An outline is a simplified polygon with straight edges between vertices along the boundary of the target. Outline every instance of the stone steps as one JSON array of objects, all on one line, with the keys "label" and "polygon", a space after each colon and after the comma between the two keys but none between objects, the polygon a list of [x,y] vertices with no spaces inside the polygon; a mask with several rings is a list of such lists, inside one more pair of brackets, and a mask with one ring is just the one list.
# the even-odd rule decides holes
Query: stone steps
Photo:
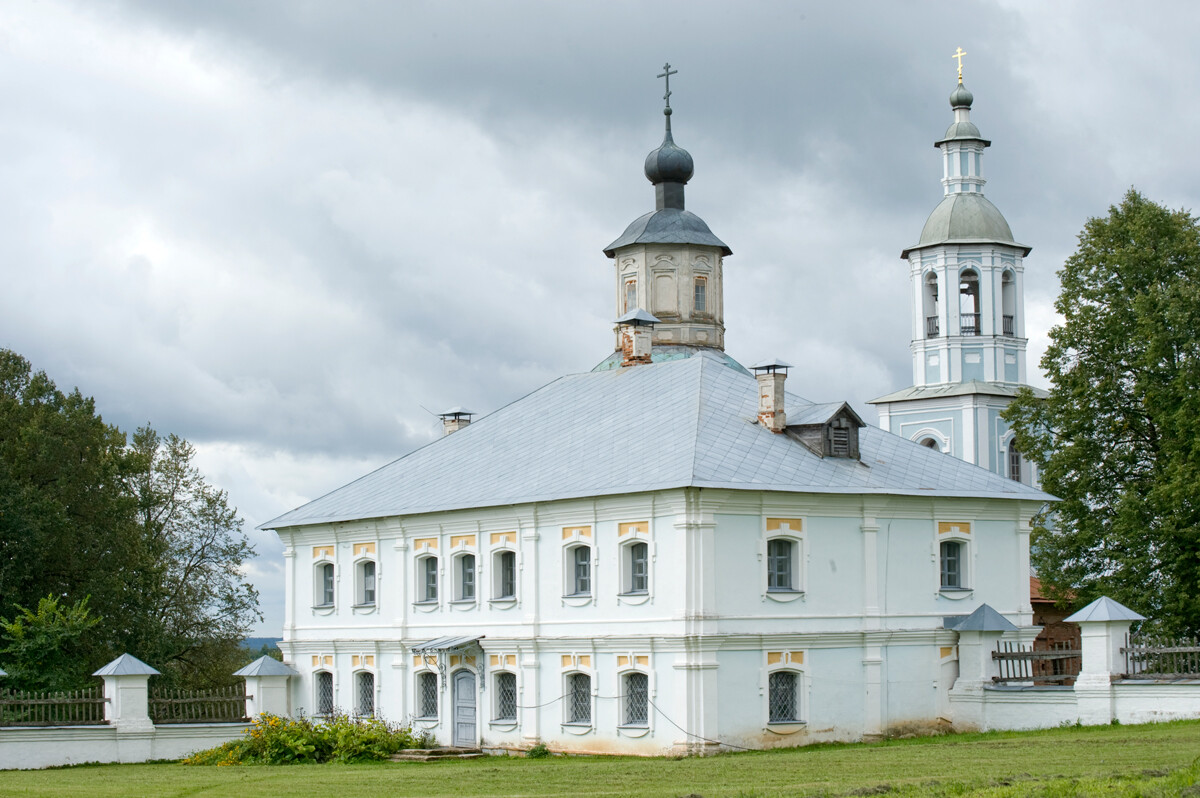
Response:
[{"label": "stone steps", "polygon": [[390,760],[396,762],[427,762],[448,759],[458,760],[482,758],[486,756],[479,748],[438,747],[430,749],[406,749],[391,755]]}]

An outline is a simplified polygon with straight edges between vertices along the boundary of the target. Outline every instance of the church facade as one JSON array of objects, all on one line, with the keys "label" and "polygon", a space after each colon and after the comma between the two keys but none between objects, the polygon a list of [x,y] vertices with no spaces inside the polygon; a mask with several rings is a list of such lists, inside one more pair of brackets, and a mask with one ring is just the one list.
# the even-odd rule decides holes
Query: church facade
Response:
[{"label": "church facade", "polygon": [[[447,436],[264,525],[285,543],[286,617],[281,649],[301,678],[292,680],[291,709],[313,715],[341,709],[409,723],[446,745],[519,749],[540,743],[562,751],[654,754],[784,746],[878,735],[899,724],[931,722],[950,715],[949,692],[958,673],[956,635],[945,619],[968,614],[985,602],[1032,637],[1029,591],[1029,519],[1048,497],[1036,489],[864,423],[845,402],[815,403],[785,391],[788,364],[776,360],[747,369],[725,354],[722,289],[729,248],[683,202],[694,161],[673,139],[669,104],[664,141],[645,161],[656,204],[604,250],[613,263],[616,347],[590,372],[565,376],[468,425],[461,410],[447,415]],[[1021,247],[996,243],[997,267]]]},{"label": "church facade", "polygon": [[960,80],[949,100],[955,117],[942,139],[935,143],[942,155],[943,198],[928,218],[918,242],[901,252],[909,267],[912,316],[911,349],[913,360],[913,386],[873,400],[882,428],[1028,485],[1038,485],[1033,466],[1020,456],[1007,423],[999,416],[1021,387],[1026,387],[1026,352],[1023,260],[1031,248],[1016,242],[1002,213],[983,194],[982,152],[990,145],[970,118],[973,96],[964,86]]}]

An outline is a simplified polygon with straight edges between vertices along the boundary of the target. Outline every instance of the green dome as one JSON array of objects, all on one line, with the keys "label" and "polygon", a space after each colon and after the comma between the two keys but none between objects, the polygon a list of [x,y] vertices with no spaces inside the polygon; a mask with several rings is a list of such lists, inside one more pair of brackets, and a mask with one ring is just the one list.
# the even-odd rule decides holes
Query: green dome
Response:
[{"label": "green dome", "polygon": [[905,250],[901,257],[907,257],[912,250],[948,243],[989,243],[1004,244],[1022,249],[1026,255],[1030,248],[1015,242],[1009,225],[999,210],[983,194],[972,192],[948,194],[932,212],[926,222],[918,244]]}]

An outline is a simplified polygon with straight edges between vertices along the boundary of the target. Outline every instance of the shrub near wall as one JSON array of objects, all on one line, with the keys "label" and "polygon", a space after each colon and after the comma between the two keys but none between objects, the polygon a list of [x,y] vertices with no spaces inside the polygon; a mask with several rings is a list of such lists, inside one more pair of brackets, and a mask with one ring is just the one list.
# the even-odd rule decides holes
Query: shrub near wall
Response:
[{"label": "shrub near wall", "polygon": [[184,760],[184,764],[197,765],[281,764],[322,763],[329,762],[348,763],[382,760],[403,749],[413,747],[414,739],[409,728],[374,718],[355,718],[342,714],[335,714],[325,719],[317,720],[305,717],[292,719],[264,713],[255,719],[242,738],[193,755]]}]

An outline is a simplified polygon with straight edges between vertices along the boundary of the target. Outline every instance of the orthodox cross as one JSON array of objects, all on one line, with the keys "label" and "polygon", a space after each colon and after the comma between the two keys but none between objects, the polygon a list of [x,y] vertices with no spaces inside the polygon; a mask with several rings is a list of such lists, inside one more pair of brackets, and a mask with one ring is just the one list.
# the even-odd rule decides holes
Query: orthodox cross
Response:
[{"label": "orthodox cross", "polygon": [[664,99],[668,108],[669,108],[669,98],[671,94],[669,87],[669,77],[674,74],[677,74],[678,70],[671,70],[669,63],[664,63],[664,72],[656,77],[661,78],[665,78],[666,91],[664,95]]},{"label": "orthodox cross", "polygon": [[968,53],[960,48],[962,47],[956,47],[956,53],[952,54],[952,58],[956,58],[958,62],[958,82],[962,84],[962,57]]}]

